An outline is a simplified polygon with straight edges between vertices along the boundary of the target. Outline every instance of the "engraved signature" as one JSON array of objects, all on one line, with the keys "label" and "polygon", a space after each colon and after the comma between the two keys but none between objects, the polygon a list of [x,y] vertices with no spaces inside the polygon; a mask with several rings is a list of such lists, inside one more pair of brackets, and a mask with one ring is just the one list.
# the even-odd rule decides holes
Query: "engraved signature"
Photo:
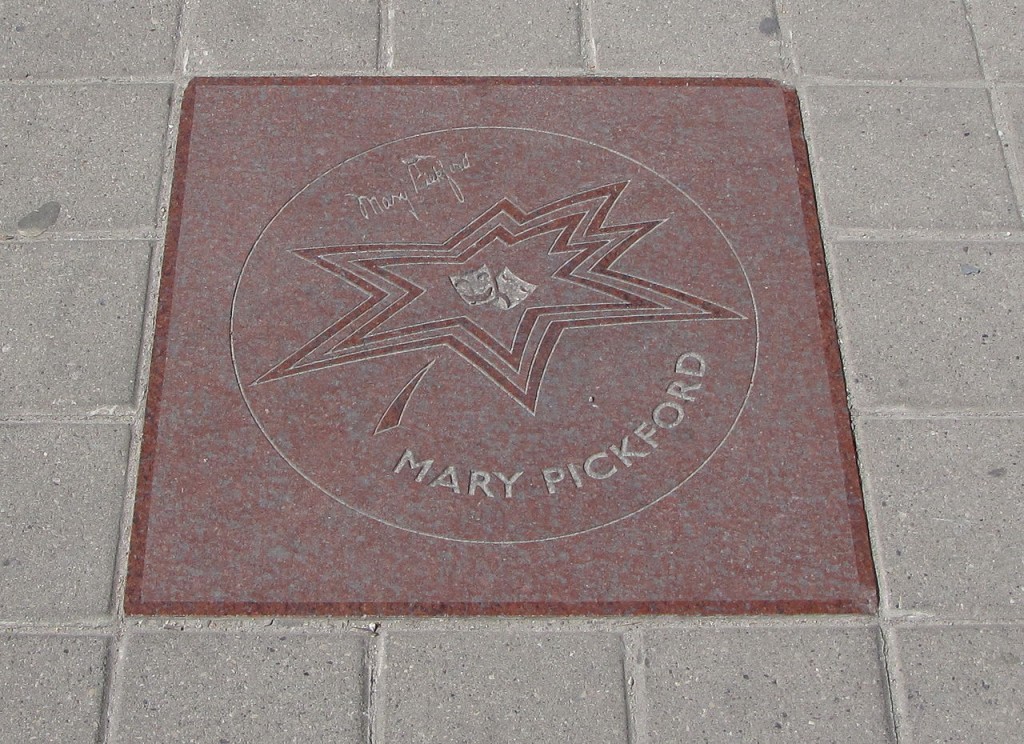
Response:
[{"label": "engraved signature", "polygon": [[440,158],[432,155],[415,155],[402,159],[402,163],[407,166],[407,172],[415,193],[417,194],[441,183],[447,183],[458,203],[464,203],[465,199],[461,188],[453,177],[455,173],[464,172],[470,168],[468,153],[464,153],[460,160],[451,162],[446,165]]},{"label": "engraved signature", "polygon": [[415,199],[440,184],[447,184],[449,191],[458,203],[465,203],[465,198],[462,188],[454,176],[470,169],[471,165],[468,153],[464,153],[458,160],[445,161],[435,155],[412,155],[399,160],[406,167],[403,181],[407,180],[409,185],[382,193],[371,194],[348,193],[363,218],[367,220],[392,213],[397,209],[404,209],[419,222],[420,218]]},{"label": "engraved signature", "polygon": [[413,203],[405,191],[396,193],[377,195],[364,195],[349,193],[348,195],[354,198],[363,218],[368,219],[372,216],[382,215],[404,202],[408,210],[418,222],[420,218]]}]

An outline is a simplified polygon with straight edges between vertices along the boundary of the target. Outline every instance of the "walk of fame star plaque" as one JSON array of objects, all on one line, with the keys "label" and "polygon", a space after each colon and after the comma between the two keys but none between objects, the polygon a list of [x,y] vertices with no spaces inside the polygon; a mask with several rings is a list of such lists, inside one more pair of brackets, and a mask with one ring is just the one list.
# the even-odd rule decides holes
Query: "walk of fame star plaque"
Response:
[{"label": "walk of fame star plaque", "polygon": [[193,80],[183,101],[128,575],[126,610],[143,614],[553,614],[871,612],[877,596],[797,96],[782,85],[757,80],[460,78],[208,79]]}]

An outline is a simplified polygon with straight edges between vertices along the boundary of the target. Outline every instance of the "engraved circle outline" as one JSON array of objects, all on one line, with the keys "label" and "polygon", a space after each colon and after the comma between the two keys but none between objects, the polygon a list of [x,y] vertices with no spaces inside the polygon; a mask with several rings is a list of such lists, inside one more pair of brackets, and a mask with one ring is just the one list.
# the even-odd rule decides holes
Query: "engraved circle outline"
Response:
[{"label": "engraved circle outline", "polygon": [[[301,477],[338,504],[358,514],[390,527],[421,536],[461,543],[489,545],[508,545],[542,543],[575,537],[608,527],[640,514],[672,495],[705,467],[715,456],[732,434],[747,407],[757,374],[760,348],[760,334],[759,311],[750,278],[731,241],[719,225],[701,205],[683,189],[650,167],[631,157],[612,148],[575,136],[526,127],[494,126],[464,126],[427,131],[390,140],[358,153],[338,163],[317,176],[295,193],[274,215],[260,232],[246,256],[235,283],[230,310],[229,341],[232,366],[241,396],[251,417],[264,437],[281,458]],[[258,245],[271,226],[292,203],[313,186],[347,164],[367,154],[405,141],[451,132],[493,130],[531,133],[566,139],[602,150],[625,160],[653,175],[672,188],[696,208],[721,236],[742,273],[753,310],[754,330],[754,358],[749,382],[738,411],[724,436],[699,465],[665,493],[632,511],[601,524],[566,533],[538,538],[514,540],[488,540],[458,537],[419,530],[399,524],[348,503],[322,486],[300,469],[278,446],[255,413],[242,381],[235,353],[234,320],[240,285],[246,269]]]}]

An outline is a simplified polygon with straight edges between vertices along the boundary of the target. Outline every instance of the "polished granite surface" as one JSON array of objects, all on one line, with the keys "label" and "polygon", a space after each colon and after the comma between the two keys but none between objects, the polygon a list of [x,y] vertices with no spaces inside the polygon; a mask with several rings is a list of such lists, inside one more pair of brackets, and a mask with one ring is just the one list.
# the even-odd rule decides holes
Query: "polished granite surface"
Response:
[{"label": "polished granite surface", "polygon": [[183,102],[125,603],[129,614],[719,614],[873,612],[877,595],[828,286],[796,93],[761,80],[490,78],[200,78],[190,84]]}]

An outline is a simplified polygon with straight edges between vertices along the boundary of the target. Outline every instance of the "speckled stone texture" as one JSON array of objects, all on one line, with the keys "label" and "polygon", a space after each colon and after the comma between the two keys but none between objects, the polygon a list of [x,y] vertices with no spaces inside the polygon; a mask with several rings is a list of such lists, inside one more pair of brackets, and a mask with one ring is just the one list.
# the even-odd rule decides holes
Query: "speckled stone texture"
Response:
[{"label": "speckled stone texture", "polygon": [[183,105],[126,597],[130,613],[539,614],[872,612],[877,596],[796,94],[780,85],[757,80],[503,79],[198,79],[190,84]]},{"label": "speckled stone texture", "polygon": [[328,742],[346,744],[363,741],[361,671],[363,652],[361,640],[345,634],[222,631],[210,633],[158,631],[134,634],[126,645],[123,688],[119,703],[121,712],[113,741],[146,741],[155,744],[178,742]]}]

